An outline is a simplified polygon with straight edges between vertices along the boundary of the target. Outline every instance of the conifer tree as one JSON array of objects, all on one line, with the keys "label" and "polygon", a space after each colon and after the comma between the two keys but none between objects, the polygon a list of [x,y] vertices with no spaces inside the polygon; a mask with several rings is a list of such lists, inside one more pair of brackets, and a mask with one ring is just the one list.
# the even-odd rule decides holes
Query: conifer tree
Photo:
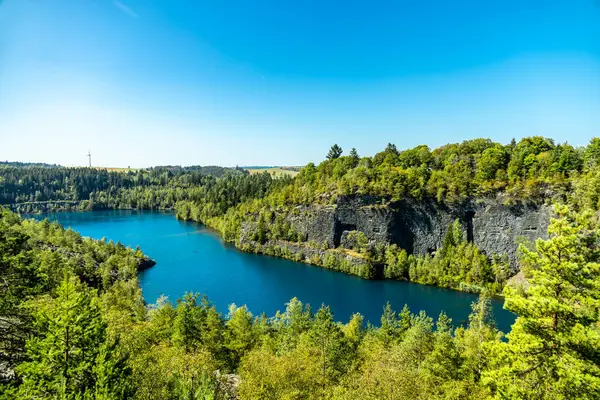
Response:
[{"label": "conifer tree", "polygon": [[229,308],[229,312],[226,324],[225,339],[225,347],[231,352],[233,360],[233,364],[236,365],[241,356],[251,348],[255,341],[255,336],[253,322],[253,316],[251,312],[249,312],[246,306],[238,307],[234,304],[231,304]]},{"label": "conifer tree", "polygon": [[330,149],[327,155],[327,159],[331,160],[339,158],[342,155],[343,151],[341,147],[339,145],[335,144],[330,148]]},{"label": "conifer tree", "polygon": [[559,218],[551,221],[548,240],[538,239],[534,251],[523,247],[524,256],[523,263],[530,275],[530,287],[524,292],[507,287],[505,308],[519,315],[508,336],[508,343],[499,343],[494,346],[495,368],[485,374],[485,381],[496,393],[498,398],[559,399],[597,399],[600,394],[600,272],[598,238],[598,226],[593,221],[590,213],[573,214],[565,206],[555,208]]},{"label": "conifer tree", "polygon": [[490,344],[495,343],[500,334],[496,329],[491,307],[491,300],[487,292],[483,291],[480,295],[477,302],[472,303],[472,311],[469,317],[469,324],[466,330],[459,328],[456,335],[458,339],[458,343],[464,362],[463,362],[461,374],[463,378],[471,382],[479,382],[483,373],[488,367],[490,361],[490,357],[487,351]]},{"label": "conifer tree", "polygon": [[357,166],[360,160],[360,158],[357,152],[356,148],[352,148],[349,154],[349,156],[351,163],[351,167],[353,168]]},{"label": "conifer tree", "polygon": [[323,388],[329,383],[336,380],[342,375],[342,371],[347,367],[349,363],[350,349],[340,326],[334,321],[333,316],[329,307],[323,305],[317,312],[314,317],[314,321],[309,332],[309,336],[312,344],[317,349],[319,368],[321,372],[320,381]]},{"label": "conifer tree", "polygon": [[20,365],[16,371],[24,378],[19,393],[24,398],[44,397],[77,398],[95,393],[106,398],[113,398],[119,394],[131,393],[127,381],[128,373],[124,363],[115,356],[115,348],[106,345],[106,325],[101,315],[95,290],[89,288],[75,277],[65,274],[65,278],[57,290],[57,298],[46,295],[29,304],[31,309],[37,334],[27,341],[27,354],[31,360]]}]

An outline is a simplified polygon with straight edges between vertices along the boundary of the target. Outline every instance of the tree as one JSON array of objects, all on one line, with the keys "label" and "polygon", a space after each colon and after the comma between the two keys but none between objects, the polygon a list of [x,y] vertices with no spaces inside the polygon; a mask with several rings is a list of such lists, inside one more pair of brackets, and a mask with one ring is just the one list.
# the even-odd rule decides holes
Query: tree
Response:
[{"label": "tree", "polygon": [[360,160],[360,158],[355,148],[352,148],[349,154],[350,161],[351,163],[351,167],[353,168],[357,166]]},{"label": "tree", "polygon": [[491,344],[496,343],[498,332],[495,326],[491,306],[491,301],[487,292],[483,291],[480,295],[478,301],[472,303],[472,311],[469,317],[469,324],[467,329],[458,328],[456,335],[459,349],[464,360],[461,373],[463,379],[473,382],[479,382],[483,373],[489,365],[490,358],[486,348]]},{"label": "tree", "polygon": [[599,236],[598,227],[588,212],[574,214],[564,206],[558,206],[555,211],[560,218],[551,220],[548,240],[537,239],[534,251],[522,246],[524,267],[529,276],[530,287],[524,292],[509,287],[505,289],[505,308],[519,315],[508,336],[508,343],[498,343],[493,349],[496,361],[495,367],[485,375],[485,380],[500,398],[557,399],[575,398],[582,399],[598,398],[600,390],[600,292]]},{"label": "tree", "polygon": [[596,137],[590,140],[590,142],[585,151],[584,160],[585,162],[585,166],[589,168],[593,168],[599,165],[600,161],[600,138]]},{"label": "tree", "polygon": [[388,143],[386,147],[385,152],[396,154],[396,155],[399,154],[399,153],[395,144],[391,143]]},{"label": "tree", "polygon": [[379,332],[384,343],[388,344],[399,336],[399,326],[398,319],[396,313],[392,308],[390,303],[387,301],[380,321],[381,325]]},{"label": "tree", "polygon": [[25,342],[30,333],[30,321],[27,311],[19,306],[23,298],[31,294],[40,281],[40,274],[31,262],[31,260],[22,253],[30,236],[15,229],[21,222],[18,216],[4,209],[0,209],[0,277],[0,322],[0,364],[11,369],[18,363],[23,361],[25,357]]},{"label": "tree", "polygon": [[229,313],[227,317],[225,336],[225,347],[231,352],[233,365],[236,365],[240,358],[249,350],[256,340],[254,332],[252,313],[249,312],[246,306],[238,307],[234,304],[231,304],[229,308]]},{"label": "tree", "polygon": [[116,355],[115,346],[106,343],[106,325],[101,315],[96,292],[80,282],[77,278],[65,274],[65,278],[57,290],[57,297],[53,298],[47,295],[29,303],[38,333],[27,342],[27,353],[30,360],[18,366],[17,371],[23,378],[23,384],[19,387],[22,398],[53,396],[64,398],[78,398],[87,393],[96,393],[110,398],[131,395],[131,388],[128,382],[129,371],[121,358]]},{"label": "tree", "polygon": [[205,295],[198,301],[200,295],[191,293],[186,293],[183,299],[179,300],[176,310],[176,315],[173,322],[173,326],[174,330],[172,338],[173,343],[185,349],[186,351],[191,352],[202,345],[213,352],[214,355],[221,356],[223,334],[223,322],[220,315]]},{"label": "tree", "polygon": [[343,151],[341,147],[336,144],[334,144],[330,149],[327,155],[327,159],[331,160],[339,158],[342,155]]},{"label": "tree", "polygon": [[348,340],[356,346],[359,344],[363,337],[364,333],[363,325],[364,319],[361,314],[355,312],[347,324],[342,327],[344,334]]},{"label": "tree", "polygon": [[339,325],[335,323],[334,319],[329,307],[323,305],[317,312],[314,318],[314,322],[309,332],[310,342],[317,349],[319,369],[321,370],[320,382],[324,391],[327,384],[341,377],[350,364],[351,350],[345,337]]},{"label": "tree", "polygon": [[424,359],[424,364],[425,369],[429,370],[432,376],[441,383],[445,381],[458,379],[461,358],[456,346],[455,340],[454,342],[452,320],[447,315],[442,312],[438,318],[436,325],[436,330],[434,333],[434,344],[431,353]]},{"label": "tree", "polygon": [[495,179],[498,171],[498,170],[505,169],[508,162],[508,155],[503,146],[499,145],[492,146],[483,151],[477,163],[476,178],[483,181]]}]

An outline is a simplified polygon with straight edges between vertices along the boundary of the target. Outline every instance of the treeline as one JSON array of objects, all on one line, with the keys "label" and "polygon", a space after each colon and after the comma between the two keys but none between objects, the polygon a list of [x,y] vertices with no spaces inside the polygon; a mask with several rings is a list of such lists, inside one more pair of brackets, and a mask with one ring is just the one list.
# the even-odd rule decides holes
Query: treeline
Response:
[{"label": "treeline", "polygon": [[504,195],[507,202],[557,200],[567,200],[579,203],[581,194],[594,209],[599,206],[594,190],[586,190],[591,183],[597,189],[600,157],[600,138],[593,138],[587,147],[575,148],[567,143],[556,145],[552,139],[535,136],[505,145],[486,139],[476,139],[454,144],[449,144],[433,150],[424,145],[399,152],[394,144],[389,144],[385,150],[372,157],[360,157],[354,149],[348,156],[343,156],[340,148],[330,150],[329,158],[317,166],[311,163],[301,169],[293,184],[276,193],[265,201],[265,205],[278,206],[298,204],[326,203],[335,200],[336,196],[357,194],[383,196],[393,201],[409,197],[419,199],[426,197],[436,198],[439,202],[459,202],[467,198],[500,195]]},{"label": "treeline", "polygon": [[[557,144],[551,139],[535,136],[505,145],[486,139],[476,139],[448,145],[432,150],[423,145],[399,152],[394,144],[389,144],[385,150],[372,157],[360,157],[354,148],[346,157],[339,146],[332,147],[326,160],[317,166],[311,163],[303,168],[295,179],[273,191],[257,208],[333,202],[337,196],[359,194],[381,196],[392,201],[409,197],[419,199],[430,196],[441,202],[459,202],[468,198],[501,195],[508,202],[557,200],[570,202],[577,206],[598,208],[600,181],[600,138],[593,138],[587,146],[575,148],[567,143]],[[136,188],[189,188],[209,185],[218,178],[245,177],[248,172],[240,168],[167,166],[124,172],[110,172],[104,169],[76,168],[56,168],[0,166],[0,204],[40,201],[71,200],[89,200],[92,193],[104,192],[114,196],[114,191]],[[244,196],[244,201],[263,197],[264,193],[254,193]],[[236,183],[245,186],[236,191],[247,191],[247,180],[240,179]]]},{"label": "treeline", "polygon": [[204,175],[210,175],[219,178],[224,176],[228,174],[234,173],[246,175],[250,172],[242,168],[238,167],[232,168],[217,166],[201,166],[197,165],[187,166],[175,166],[167,165],[165,166],[157,166],[153,168],[160,169],[166,169],[172,171],[198,172]]},{"label": "treeline", "polygon": [[160,187],[181,188],[187,188],[202,185],[216,178],[195,172],[173,171],[158,168],[147,170],[140,170],[124,172],[113,172],[105,169],[83,168],[33,168],[2,167],[0,171],[0,204],[64,200],[78,201],[83,200],[89,200],[92,193],[105,192],[111,194],[123,189]]},{"label": "treeline", "polygon": [[56,164],[38,163],[22,162],[0,161],[0,167],[36,167],[53,168],[60,167],[60,166]]},{"label": "treeline", "polygon": [[560,207],[549,229],[551,238],[537,241],[535,249],[524,249],[522,263],[532,285],[525,292],[508,288],[505,306],[518,317],[506,339],[494,326],[488,299],[484,296],[475,304],[467,326],[456,328],[444,313],[435,320],[421,312],[414,314],[406,307],[397,313],[387,304],[378,327],[364,323],[363,317],[355,313],[347,323],[338,323],[326,305],[315,311],[294,298],[276,316],[254,315],[245,307],[231,306],[223,317],[207,299],[190,293],[174,304],[165,299],[146,309],[136,278],[136,263],[144,254],[110,242],[87,239],[54,223],[26,221],[7,211],[0,212],[0,331],[1,394],[4,398],[189,399],[223,399],[235,396],[240,399],[324,398],[335,399],[507,399],[597,399],[600,392],[600,258],[598,221],[589,213],[574,214]]},{"label": "treeline", "polygon": [[[190,167],[156,168],[124,172],[113,172],[102,169],[78,168],[20,168],[6,167],[0,169],[0,204],[12,205],[15,210],[22,213],[53,211],[105,209],[172,209],[178,201],[192,201],[196,204],[206,205],[206,211],[203,215],[221,215],[232,206],[252,198],[262,197],[269,193],[272,185],[279,186],[289,184],[291,178],[285,177],[276,180],[267,174],[250,175],[243,169],[219,169],[215,167]],[[208,176],[207,172],[220,171],[222,177]]]}]

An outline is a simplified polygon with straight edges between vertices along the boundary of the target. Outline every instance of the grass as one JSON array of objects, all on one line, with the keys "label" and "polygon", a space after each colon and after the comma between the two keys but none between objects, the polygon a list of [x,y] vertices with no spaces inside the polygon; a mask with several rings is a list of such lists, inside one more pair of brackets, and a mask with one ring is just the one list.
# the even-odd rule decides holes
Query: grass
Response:
[{"label": "grass", "polygon": [[[286,175],[294,177],[298,174],[298,170],[287,169],[290,168],[296,168],[294,167],[270,167],[268,168],[245,168],[252,174],[257,174],[267,172],[274,177],[280,177]],[[125,168],[103,167],[92,167],[99,170],[103,169],[112,172],[126,172],[131,171],[135,172],[138,168]]]},{"label": "grass", "polygon": [[99,170],[106,170],[110,172],[127,172],[132,171],[134,172],[138,169],[136,168],[130,168],[112,167],[91,167]]},{"label": "grass", "polygon": [[285,169],[280,167],[273,167],[269,168],[246,168],[250,173],[251,174],[258,174],[260,173],[267,172],[273,176],[276,177],[287,175],[291,177],[295,177],[298,173],[298,171],[293,170],[289,169]]}]

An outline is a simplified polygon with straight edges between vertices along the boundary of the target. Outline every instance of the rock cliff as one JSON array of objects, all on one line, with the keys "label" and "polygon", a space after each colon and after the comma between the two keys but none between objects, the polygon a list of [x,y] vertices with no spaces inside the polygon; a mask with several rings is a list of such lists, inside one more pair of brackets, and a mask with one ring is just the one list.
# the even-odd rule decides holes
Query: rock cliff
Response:
[{"label": "rock cliff", "polygon": [[489,256],[497,255],[506,256],[514,272],[518,272],[517,257],[518,242],[522,240],[533,241],[538,238],[545,238],[552,209],[546,206],[506,206],[495,200],[472,200],[456,205],[444,205],[431,200],[407,200],[391,203],[382,198],[361,196],[359,197],[340,197],[335,205],[323,206],[300,206],[287,217],[294,229],[306,237],[306,241],[313,241],[320,245],[326,244],[330,248],[346,247],[348,232],[355,230],[363,232],[369,241],[377,243],[394,243],[414,254],[432,253],[442,246],[447,230],[456,219],[460,220],[466,238],[474,243]]}]

